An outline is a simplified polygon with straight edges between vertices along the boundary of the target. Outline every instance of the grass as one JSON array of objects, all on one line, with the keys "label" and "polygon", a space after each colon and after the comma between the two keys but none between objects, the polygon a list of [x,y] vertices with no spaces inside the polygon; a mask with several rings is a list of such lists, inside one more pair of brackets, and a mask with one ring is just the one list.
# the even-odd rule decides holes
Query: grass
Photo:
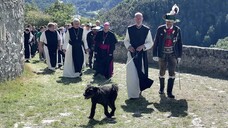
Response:
[{"label": "grass", "polygon": [[53,73],[45,69],[46,65],[37,61],[35,57],[30,64],[25,65],[25,71],[23,75],[15,80],[6,82],[0,84],[0,127],[4,128],[19,127],[17,128],[28,127],[38,128],[42,127],[49,128],[67,128],[80,127],[91,128],[95,127],[102,128],[107,128],[111,127],[118,128],[132,127],[137,128],[164,128],[169,127],[173,128],[194,127],[215,127],[222,128],[228,127],[228,84],[227,80],[218,79],[185,73],[181,73],[181,81],[182,89],[179,91],[178,84],[178,78],[174,88],[175,100],[167,99],[166,96],[159,96],[158,93],[159,86],[157,75],[159,70],[152,68],[149,69],[149,76],[155,80],[155,82],[151,88],[142,93],[143,97],[137,100],[128,100],[125,82],[126,82],[125,72],[122,68],[125,64],[115,63],[115,75],[110,82],[119,83],[119,94],[116,103],[117,109],[115,118],[111,119],[106,119],[103,113],[103,107],[100,105],[97,106],[96,113],[93,121],[87,118],[89,114],[91,104],[89,100],[85,100],[82,94],[83,94],[85,87],[88,83],[92,83],[96,85],[105,81],[103,78],[93,79],[93,71],[86,69],[82,79],[72,79],[62,78],[62,70],[58,70]]}]

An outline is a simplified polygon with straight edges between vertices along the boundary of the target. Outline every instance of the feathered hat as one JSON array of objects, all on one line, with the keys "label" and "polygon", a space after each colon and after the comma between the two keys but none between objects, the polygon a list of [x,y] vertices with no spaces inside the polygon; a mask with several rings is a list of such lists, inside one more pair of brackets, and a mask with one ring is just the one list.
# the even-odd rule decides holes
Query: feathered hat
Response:
[{"label": "feathered hat", "polygon": [[175,18],[177,17],[176,16],[179,12],[179,7],[175,4],[174,6],[173,4],[172,10],[170,12],[163,16],[163,19],[166,21],[176,22],[180,22],[180,20]]}]

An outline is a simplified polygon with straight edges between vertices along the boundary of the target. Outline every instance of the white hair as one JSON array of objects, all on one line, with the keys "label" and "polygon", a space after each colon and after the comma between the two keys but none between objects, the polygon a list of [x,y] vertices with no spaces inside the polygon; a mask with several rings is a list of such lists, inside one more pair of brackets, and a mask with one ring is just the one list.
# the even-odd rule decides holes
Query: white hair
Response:
[{"label": "white hair", "polygon": [[80,22],[80,19],[76,18],[74,18],[73,22]]},{"label": "white hair", "polygon": [[144,15],[140,12],[136,12],[138,13],[135,13],[135,17],[139,15],[139,16],[143,16]]}]

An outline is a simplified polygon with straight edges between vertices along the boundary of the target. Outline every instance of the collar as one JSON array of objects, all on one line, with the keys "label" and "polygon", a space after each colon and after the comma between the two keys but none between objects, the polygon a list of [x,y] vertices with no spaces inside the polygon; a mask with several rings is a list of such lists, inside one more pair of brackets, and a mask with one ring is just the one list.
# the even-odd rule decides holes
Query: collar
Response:
[{"label": "collar", "polygon": [[[170,29],[173,29],[173,26],[171,26]],[[166,24],[166,29],[168,29],[167,25]]]},{"label": "collar", "polygon": [[138,26],[136,23],[135,25],[137,29],[139,29],[144,25],[142,24]]},{"label": "collar", "polygon": [[103,33],[105,34],[109,33],[109,31],[105,32],[103,29]]}]

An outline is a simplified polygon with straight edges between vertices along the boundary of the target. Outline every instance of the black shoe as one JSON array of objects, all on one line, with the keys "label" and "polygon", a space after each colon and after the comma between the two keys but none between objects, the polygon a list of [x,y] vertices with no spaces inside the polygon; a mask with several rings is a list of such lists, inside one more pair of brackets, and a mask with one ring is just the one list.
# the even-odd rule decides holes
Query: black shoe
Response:
[{"label": "black shoe", "polygon": [[81,72],[79,76],[81,77],[83,74]]},{"label": "black shoe", "polygon": [[92,65],[90,63],[89,68],[92,69],[93,69]]},{"label": "black shoe", "polygon": [[170,94],[168,94],[168,98],[170,98],[174,99],[176,97],[174,95]]},{"label": "black shoe", "polygon": [[159,91],[160,96],[161,95],[165,94],[164,91]]},{"label": "black shoe", "polygon": [[140,98],[138,98],[129,98],[129,100],[136,100]]},{"label": "black shoe", "polygon": [[60,64],[59,63],[58,68],[61,68],[63,66]]},{"label": "black shoe", "polygon": [[97,72],[92,76],[96,77],[99,73]]},{"label": "black shoe", "polygon": [[30,63],[30,61],[28,60],[24,61],[27,63]]}]

